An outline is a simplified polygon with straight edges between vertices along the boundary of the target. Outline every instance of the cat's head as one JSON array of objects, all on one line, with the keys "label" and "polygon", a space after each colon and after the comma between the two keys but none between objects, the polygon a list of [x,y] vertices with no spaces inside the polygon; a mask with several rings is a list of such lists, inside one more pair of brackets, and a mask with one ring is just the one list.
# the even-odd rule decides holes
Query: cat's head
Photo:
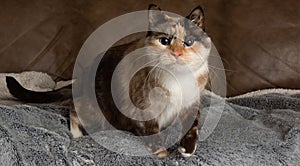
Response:
[{"label": "cat's head", "polygon": [[149,5],[149,13],[148,17],[149,21],[149,31],[146,40],[146,45],[154,47],[153,53],[158,59],[159,63],[166,65],[173,68],[180,68],[183,64],[187,65],[192,68],[199,68],[199,65],[206,63],[211,47],[211,40],[207,35],[204,30],[204,14],[202,8],[199,6],[192,10],[190,14],[184,18],[172,15],[161,10],[158,6],[154,5]]}]

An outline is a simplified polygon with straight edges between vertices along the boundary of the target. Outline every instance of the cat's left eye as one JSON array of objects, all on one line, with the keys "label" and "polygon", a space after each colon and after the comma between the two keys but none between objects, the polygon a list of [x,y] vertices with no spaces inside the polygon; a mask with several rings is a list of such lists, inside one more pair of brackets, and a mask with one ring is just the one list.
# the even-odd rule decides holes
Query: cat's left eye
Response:
[{"label": "cat's left eye", "polygon": [[192,40],[188,40],[184,41],[184,45],[188,47],[192,46],[194,44],[194,40],[190,39]]},{"label": "cat's left eye", "polygon": [[163,45],[168,46],[166,45],[170,45],[171,41],[171,40],[165,37],[163,37],[159,39],[159,42]]}]

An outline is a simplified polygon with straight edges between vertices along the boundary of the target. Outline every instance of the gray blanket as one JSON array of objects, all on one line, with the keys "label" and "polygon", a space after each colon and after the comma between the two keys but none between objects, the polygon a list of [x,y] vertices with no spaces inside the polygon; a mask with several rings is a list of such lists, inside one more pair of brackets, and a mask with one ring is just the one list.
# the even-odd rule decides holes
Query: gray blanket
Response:
[{"label": "gray blanket", "polygon": [[[31,106],[27,105],[16,105],[10,106],[0,105],[0,165],[39,165],[43,166],[50,165],[147,165],[261,165],[299,165],[300,161],[300,93],[292,91],[283,93],[280,89],[262,93],[258,92],[234,98],[224,99],[208,93],[202,97],[202,119],[205,118],[209,111],[215,110],[207,108],[212,108],[225,100],[225,107],[218,125],[210,136],[203,140],[199,140],[199,145],[195,154],[189,158],[183,158],[176,152],[172,153],[170,157],[160,159],[152,156],[142,157],[135,157],[119,154],[108,150],[94,141],[91,137],[87,136],[77,139],[72,139],[67,122],[68,114],[68,110],[62,107],[46,105]],[[115,138],[123,139],[122,135],[116,135],[113,137],[103,134],[103,138],[108,138],[106,141],[113,143]]]}]

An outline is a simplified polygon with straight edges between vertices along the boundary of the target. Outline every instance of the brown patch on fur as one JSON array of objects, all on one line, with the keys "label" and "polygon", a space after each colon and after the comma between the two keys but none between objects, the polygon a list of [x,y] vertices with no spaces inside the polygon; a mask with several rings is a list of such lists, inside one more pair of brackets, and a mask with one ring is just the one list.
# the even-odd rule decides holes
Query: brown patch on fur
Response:
[{"label": "brown patch on fur", "polygon": [[166,96],[170,96],[170,92],[159,84],[157,82],[155,79],[155,76],[153,76],[155,72],[150,73],[153,68],[151,67],[147,67],[138,71],[133,77],[130,82],[129,89],[129,95],[133,104],[137,107],[141,109],[145,109],[150,106],[149,94],[150,92],[153,88],[158,88],[162,89],[165,93]]},{"label": "brown patch on fur", "polygon": [[[136,126],[134,132],[137,135],[144,136],[156,134],[160,132],[158,124],[155,119],[151,119],[153,120],[143,121],[135,121],[132,123]],[[152,140],[147,141],[150,142],[154,140]]]},{"label": "brown patch on fur", "polygon": [[149,67],[142,69],[136,73],[130,81],[129,90],[129,95],[133,104],[137,107],[143,110],[150,106],[151,103],[150,102],[148,98],[148,94],[151,89],[149,89],[148,84],[144,81],[147,81],[146,78],[151,69],[152,68]]},{"label": "brown patch on fur", "polygon": [[208,70],[207,72],[201,75],[197,78],[198,84],[200,86],[205,86],[208,80],[208,74],[209,76]]},{"label": "brown patch on fur", "polygon": [[180,147],[184,148],[185,149],[184,153],[192,154],[194,152],[197,145],[198,139],[198,129],[196,126],[192,128],[188,132],[183,138],[180,143]]}]

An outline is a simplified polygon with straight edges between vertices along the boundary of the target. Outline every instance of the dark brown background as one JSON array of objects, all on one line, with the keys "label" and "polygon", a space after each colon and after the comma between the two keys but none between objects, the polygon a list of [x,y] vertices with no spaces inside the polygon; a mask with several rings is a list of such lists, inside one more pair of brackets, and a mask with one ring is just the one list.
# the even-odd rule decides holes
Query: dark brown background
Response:
[{"label": "dark brown background", "polygon": [[184,0],[155,1],[145,0],[108,1],[100,0],[53,0],[49,1],[41,0],[0,0],[0,72],[18,72],[31,70],[47,72],[57,80],[64,79],[70,79],[72,75],[73,65],[80,47],[92,31],[107,21],[119,15],[138,10],[146,10],[149,3],[155,3],[165,10],[185,15],[193,8],[199,4],[203,6],[206,14],[206,29],[216,46],[225,65],[228,85],[227,90],[229,96],[235,95],[258,89],[279,87],[286,88],[300,88],[300,1],[296,0],[206,0]]}]

